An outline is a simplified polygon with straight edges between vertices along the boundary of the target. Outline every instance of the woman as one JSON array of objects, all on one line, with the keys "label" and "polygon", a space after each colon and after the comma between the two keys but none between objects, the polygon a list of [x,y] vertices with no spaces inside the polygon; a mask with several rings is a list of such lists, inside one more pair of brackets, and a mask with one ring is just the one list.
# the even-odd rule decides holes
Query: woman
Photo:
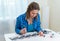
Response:
[{"label": "woman", "polygon": [[26,12],[18,17],[17,17],[15,30],[17,34],[25,34],[27,32],[32,32],[37,31],[40,36],[43,36],[43,34],[42,30],[40,26],[40,17],[39,13],[38,13],[40,9],[38,3],[34,2],[32,2],[28,7]]}]

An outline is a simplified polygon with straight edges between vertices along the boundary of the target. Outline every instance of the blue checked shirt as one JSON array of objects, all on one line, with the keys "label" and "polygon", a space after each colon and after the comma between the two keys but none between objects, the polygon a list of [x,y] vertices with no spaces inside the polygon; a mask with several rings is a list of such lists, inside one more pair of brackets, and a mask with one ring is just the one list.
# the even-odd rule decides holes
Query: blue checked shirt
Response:
[{"label": "blue checked shirt", "polygon": [[[15,28],[15,32],[18,34],[20,34],[20,30],[24,28],[25,27],[28,33],[29,32],[31,31],[29,30],[40,32],[42,30],[40,24],[41,24],[40,19],[40,15],[38,13],[37,18],[38,19],[34,18],[33,21],[32,25],[34,26],[30,26],[29,25],[26,19],[26,13],[23,14],[17,17],[16,22]],[[33,27],[33,29],[31,28]]]}]

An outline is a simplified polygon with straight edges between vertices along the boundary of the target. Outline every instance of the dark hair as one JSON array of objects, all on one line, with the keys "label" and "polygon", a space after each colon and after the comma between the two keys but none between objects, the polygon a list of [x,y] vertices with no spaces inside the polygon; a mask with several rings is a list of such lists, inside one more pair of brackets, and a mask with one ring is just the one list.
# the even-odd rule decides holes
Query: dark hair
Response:
[{"label": "dark hair", "polygon": [[39,4],[35,2],[31,2],[33,3],[30,3],[27,9],[26,14],[26,18],[27,20],[30,16],[30,11],[35,10],[40,10],[39,5]]}]

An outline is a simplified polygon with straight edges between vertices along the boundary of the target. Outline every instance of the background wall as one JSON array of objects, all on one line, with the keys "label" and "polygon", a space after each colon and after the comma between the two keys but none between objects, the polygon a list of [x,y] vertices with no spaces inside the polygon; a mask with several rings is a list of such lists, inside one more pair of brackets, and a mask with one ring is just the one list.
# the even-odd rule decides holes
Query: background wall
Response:
[{"label": "background wall", "polygon": [[50,18],[49,22],[50,24],[49,23],[50,27],[49,28],[55,31],[56,31],[60,32],[60,0],[50,0],[48,1],[50,8]]}]

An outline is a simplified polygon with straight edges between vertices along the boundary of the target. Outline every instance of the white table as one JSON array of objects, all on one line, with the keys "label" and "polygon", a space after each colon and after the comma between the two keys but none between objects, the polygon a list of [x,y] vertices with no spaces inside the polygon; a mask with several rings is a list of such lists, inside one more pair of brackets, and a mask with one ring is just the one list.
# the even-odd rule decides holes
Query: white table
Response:
[{"label": "white table", "polygon": [[[25,38],[23,39],[12,40],[15,41],[60,41],[60,35],[53,31],[48,29],[45,30],[50,31],[51,31],[51,32],[47,34],[43,34],[46,36],[45,37],[37,35],[37,36]],[[6,41],[13,41],[9,38],[17,37],[21,36],[15,33],[11,33],[9,34],[5,34],[4,36]],[[50,37],[53,32],[54,36],[52,38]],[[27,34],[28,34],[28,33],[27,32]]]}]

